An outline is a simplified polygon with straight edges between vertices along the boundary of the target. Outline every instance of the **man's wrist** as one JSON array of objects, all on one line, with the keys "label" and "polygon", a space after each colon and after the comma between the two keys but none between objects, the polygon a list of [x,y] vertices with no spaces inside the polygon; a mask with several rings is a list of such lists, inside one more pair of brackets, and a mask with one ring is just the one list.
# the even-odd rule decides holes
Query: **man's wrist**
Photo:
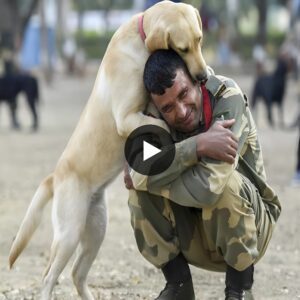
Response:
[{"label": "man's wrist", "polygon": [[198,137],[194,136],[177,143],[176,144],[176,152],[183,166],[190,166],[194,165],[198,162],[197,151],[197,138]]},{"label": "man's wrist", "polygon": [[196,147],[196,151],[198,160],[200,160],[200,158],[206,155],[206,151],[205,147],[206,143],[205,141],[206,133],[202,133],[198,135],[197,134]]}]

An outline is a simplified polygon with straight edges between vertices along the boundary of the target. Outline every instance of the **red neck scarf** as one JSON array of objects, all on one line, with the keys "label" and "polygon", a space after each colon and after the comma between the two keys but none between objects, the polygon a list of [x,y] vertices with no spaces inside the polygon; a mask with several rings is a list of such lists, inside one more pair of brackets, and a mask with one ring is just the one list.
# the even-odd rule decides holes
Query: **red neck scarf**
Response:
[{"label": "red neck scarf", "polygon": [[200,84],[201,92],[202,92],[203,110],[204,117],[205,127],[206,132],[209,128],[211,124],[212,120],[212,111],[209,94],[208,95],[208,90],[206,89],[205,84]]}]

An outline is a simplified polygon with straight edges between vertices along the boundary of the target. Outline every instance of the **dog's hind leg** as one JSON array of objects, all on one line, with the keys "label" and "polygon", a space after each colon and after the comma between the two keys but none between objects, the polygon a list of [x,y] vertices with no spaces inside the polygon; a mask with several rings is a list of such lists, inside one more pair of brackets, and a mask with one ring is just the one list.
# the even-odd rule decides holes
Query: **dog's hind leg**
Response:
[{"label": "dog's hind leg", "polygon": [[86,221],[91,199],[91,195],[88,186],[75,175],[70,175],[55,188],[52,215],[54,234],[54,238],[51,249],[50,261],[45,273],[43,284],[41,299],[46,300],[51,299],[51,294],[59,276],[70,258],[75,251],[84,232]]},{"label": "dog's hind leg", "polygon": [[11,117],[11,125],[12,129],[20,129],[20,125],[17,119],[17,99],[14,97],[9,100],[9,104]]},{"label": "dog's hind leg", "polygon": [[270,99],[266,99],[265,104],[266,104],[267,116],[269,124],[272,127],[274,127],[273,115],[272,110],[272,100]]},{"label": "dog's hind leg", "polygon": [[32,96],[30,92],[26,92],[26,97],[28,106],[31,112],[33,121],[32,122],[32,127],[31,127],[33,131],[36,131],[38,128],[38,116],[36,108],[36,100],[33,95]]},{"label": "dog's hind leg", "polygon": [[257,104],[259,96],[259,80],[256,80],[256,81],[252,90],[252,92],[250,104],[253,116],[254,119],[257,124]]},{"label": "dog's hind leg", "polygon": [[269,125],[272,127],[274,126],[272,111],[272,106],[268,104],[266,104],[267,117]]},{"label": "dog's hind leg", "polygon": [[92,197],[92,201],[89,209],[84,232],[81,238],[79,247],[76,259],[74,263],[72,273],[73,281],[81,298],[85,300],[90,300],[94,299],[87,285],[87,275],[94,260],[103,241],[106,229],[107,221],[107,216],[106,205],[103,193],[103,189],[99,189]]},{"label": "dog's hind leg", "polygon": [[278,115],[279,123],[280,128],[283,129],[285,128],[284,115],[283,103],[278,103],[277,107],[278,111]]}]

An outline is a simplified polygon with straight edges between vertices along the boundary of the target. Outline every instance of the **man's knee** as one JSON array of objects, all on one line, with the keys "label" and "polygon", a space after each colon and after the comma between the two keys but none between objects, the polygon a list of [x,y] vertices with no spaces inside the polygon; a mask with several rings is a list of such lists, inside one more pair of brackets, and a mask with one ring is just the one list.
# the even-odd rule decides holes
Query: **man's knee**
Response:
[{"label": "man's knee", "polygon": [[245,185],[243,181],[242,176],[235,170],[231,176],[230,176],[222,193],[214,205],[204,208],[204,210],[211,214],[215,209],[226,209],[231,214],[237,214],[235,215],[242,214],[246,211],[247,214],[252,214],[254,213],[253,209],[251,205],[252,200],[251,197],[252,197],[250,192],[245,191]]},{"label": "man's knee", "polygon": [[248,195],[243,184],[242,178],[238,173],[231,175],[225,188],[217,203],[212,207],[203,209],[203,216],[204,226],[211,242],[212,248],[215,247],[221,256],[223,256],[226,263],[237,270],[242,271],[251,265],[257,258],[259,254],[257,248],[257,229],[255,221],[255,213],[251,203],[252,203],[251,194]]},{"label": "man's knee", "polygon": [[259,255],[257,248],[256,242],[256,238],[254,238],[254,239],[250,241],[250,240],[246,241],[242,240],[236,242],[228,245],[227,246],[226,252],[224,256],[224,260],[226,261],[226,264],[232,267],[236,270],[239,271],[243,271],[246,269],[256,261]]}]

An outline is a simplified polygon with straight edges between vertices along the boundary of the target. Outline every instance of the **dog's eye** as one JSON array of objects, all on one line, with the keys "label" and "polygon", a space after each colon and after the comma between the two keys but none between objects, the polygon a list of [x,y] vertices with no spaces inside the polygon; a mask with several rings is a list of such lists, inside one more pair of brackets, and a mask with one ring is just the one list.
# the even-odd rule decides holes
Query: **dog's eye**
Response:
[{"label": "dog's eye", "polygon": [[184,48],[182,49],[178,49],[183,53],[187,53],[188,52],[188,48]]}]

